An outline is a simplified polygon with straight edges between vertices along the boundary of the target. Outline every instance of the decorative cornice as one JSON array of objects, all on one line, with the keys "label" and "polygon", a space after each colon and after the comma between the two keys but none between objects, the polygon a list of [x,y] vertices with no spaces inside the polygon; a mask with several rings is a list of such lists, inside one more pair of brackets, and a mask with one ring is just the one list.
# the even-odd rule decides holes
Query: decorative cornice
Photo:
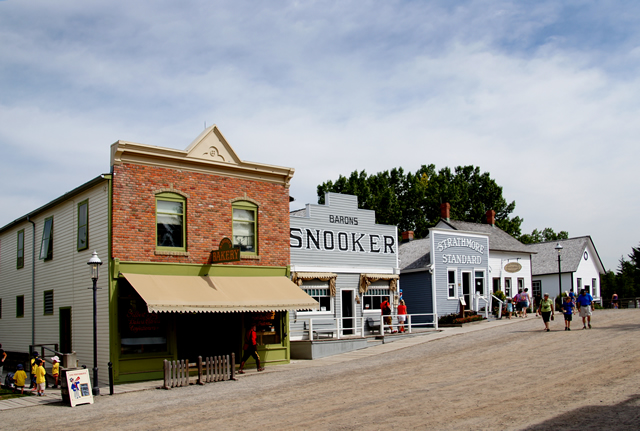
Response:
[{"label": "decorative cornice", "polygon": [[[244,161],[236,158],[236,154],[219,132],[216,126],[212,126],[185,150],[179,150],[118,140],[111,147],[111,166],[130,163],[172,169],[178,169],[201,173],[258,181],[264,181],[282,185],[288,189],[295,170],[291,168],[270,165]],[[231,160],[222,161],[212,157],[207,158],[197,152],[203,150],[194,143],[201,142],[206,146],[210,144],[204,139],[216,139],[216,144],[225,149],[225,154],[232,155]]]}]

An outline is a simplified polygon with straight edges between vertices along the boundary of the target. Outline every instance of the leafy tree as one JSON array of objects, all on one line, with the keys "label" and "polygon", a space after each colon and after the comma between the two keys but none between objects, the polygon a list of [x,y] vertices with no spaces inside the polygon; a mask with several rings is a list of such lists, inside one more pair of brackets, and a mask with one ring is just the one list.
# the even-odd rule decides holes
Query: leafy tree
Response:
[{"label": "leafy tree", "polygon": [[520,234],[521,217],[510,217],[515,208],[515,201],[508,203],[502,195],[502,188],[490,177],[489,173],[481,173],[479,167],[469,166],[457,166],[453,171],[447,167],[436,172],[436,165],[422,165],[415,173],[405,173],[401,167],[368,176],[365,171],[351,173],[349,177],[340,176],[335,182],[328,181],[318,186],[318,203],[324,203],[324,195],[327,191],[357,195],[360,208],[376,210],[376,223],[397,225],[400,232],[412,229],[418,238],[426,236],[429,228],[435,225],[440,219],[440,203],[448,202],[451,206],[451,219],[480,223],[486,222],[486,211],[492,209],[496,212],[496,225],[517,238]]},{"label": "leafy tree", "polygon": [[555,233],[553,229],[546,227],[541,232],[537,230],[539,229],[534,229],[531,234],[523,234],[518,238],[522,243],[529,244],[552,241],[555,241],[563,239],[568,239],[569,235],[567,231],[562,231]]},{"label": "leafy tree", "polygon": [[601,278],[602,295],[605,300],[609,300],[615,291],[620,298],[631,298],[640,297],[640,247],[632,247],[632,251],[628,256],[629,260],[625,260],[623,256],[620,258],[617,272],[609,271]]}]

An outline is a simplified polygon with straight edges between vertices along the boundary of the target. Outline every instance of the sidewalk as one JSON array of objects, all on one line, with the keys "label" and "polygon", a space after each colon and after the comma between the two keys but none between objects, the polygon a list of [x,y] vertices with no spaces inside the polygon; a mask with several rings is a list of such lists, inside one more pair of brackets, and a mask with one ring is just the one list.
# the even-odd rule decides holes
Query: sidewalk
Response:
[{"label": "sidewalk", "polygon": [[[513,324],[527,320],[535,319],[535,314],[524,319],[517,318],[509,320],[508,319],[483,321],[476,324],[469,324],[462,327],[449,327],[431,331],[412,334],[395,335],[386,335],[382,343],[362,349],[313,360],[293,360],[288,364],[270,366],[262,373],[283,372],[292,369],[300,369],[325,366],[373,356],[398,350],[444,338],[474,332],[508,324]],[[0,411],[11,409],[55,403],[62,403],[61,390],[48,388],[43,397],[33,396],[10,399],[0,401]],[[159,388],[164,384],[162,380],[114,385],[114,394],[133,392]],[[109,384],[100,384],[100,396],[109,396]],[[248,369],[244,375],[235,374],[237,378],[243,378],[259,374],[256,370]]]}]

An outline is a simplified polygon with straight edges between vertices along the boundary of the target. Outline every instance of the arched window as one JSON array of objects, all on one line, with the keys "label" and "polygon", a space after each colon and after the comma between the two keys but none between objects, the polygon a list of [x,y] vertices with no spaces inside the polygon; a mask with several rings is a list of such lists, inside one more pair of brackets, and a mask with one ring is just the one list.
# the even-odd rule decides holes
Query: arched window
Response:
[{"label": "arched window", "polygon": [[240,247],[242,253],[247,254],[252,254],[257,255],[257,251],[258,213],[258,206],[248,201],[238,201],[233,203],[232,207],[233,215],[233,245]]},{"label": "arched window", "polygon": [[185,221],[186,207],[186,199],[182,196],[175,193],[160,193],[156,195],[156,245],[158,249],[162,249],[178,251],[186,251],[186,225]]}]

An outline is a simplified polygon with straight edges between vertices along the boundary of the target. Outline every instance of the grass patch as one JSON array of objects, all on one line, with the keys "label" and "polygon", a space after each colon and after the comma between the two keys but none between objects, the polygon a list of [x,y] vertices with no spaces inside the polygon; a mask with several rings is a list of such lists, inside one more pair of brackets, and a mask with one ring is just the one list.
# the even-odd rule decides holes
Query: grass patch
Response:
[{"label": "grass patch", "polygon": [[25,397],[28,396],[32,396],[31,391],[27,392],[26,388],[24,394],[16,393],[12,392],[14,391],[8,389],[0,388],[0,400],[4,400],[8,399]]}]

